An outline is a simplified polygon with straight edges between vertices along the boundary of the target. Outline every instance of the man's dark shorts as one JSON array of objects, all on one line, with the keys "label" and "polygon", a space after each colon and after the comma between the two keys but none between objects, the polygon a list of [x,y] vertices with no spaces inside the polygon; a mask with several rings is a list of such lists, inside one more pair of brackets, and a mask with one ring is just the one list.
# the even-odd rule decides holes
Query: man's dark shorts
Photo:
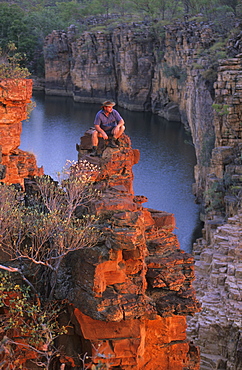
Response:
[{"label": "man's dark shorts", "polygon": [[114,126],[113,128],[106,131],[105,132],[108,136],[112,136],[113,134],[112,133]]}]

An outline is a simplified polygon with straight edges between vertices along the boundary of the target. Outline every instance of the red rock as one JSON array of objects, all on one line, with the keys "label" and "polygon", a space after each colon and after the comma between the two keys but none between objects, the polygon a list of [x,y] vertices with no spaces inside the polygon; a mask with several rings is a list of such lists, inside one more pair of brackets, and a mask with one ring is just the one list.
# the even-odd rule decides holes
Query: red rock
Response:
[{"label": "red rock", "polygon": [[[199,307],[192,284],[194,277],[192,256],[180,250],[177,238],[172,232],[175,225],[174,215],[163,212],[144,208],[143,204],[148,198],[134,195],[132,166],[139,160],[139,151],[132,149],[130,138],[126,135],[122,135],[119,149],[107,148],[101,141],[99,149],[102,157],[90,157],[90,131],[80,143],[78,157],[80,164],[84,159],[97,166],[93,178],[96,188],[102,192],[100,199],[91,205],[91,210],[100,217],[99,225],[101,232],[100,239],[95,247],[71,252],[65,257],[58,272],[57,283],[55,294],[61,299],[68,300],[73,307],[74,337],[78,335],[81,343],[88,343],[88,348],[92,348],[93,361],[108,364],[110,369],[117,367],[124,370],[182,370],[186,368],[193,370],[199,370],[199,352],[186,340],[186,316],[198,311]],[[41,173],[43,169],[38,169],[33,156],[16,148],[18,141],[19,124],[8,131],[13,137],[10,147],[5,139],[0,140],[2,148],[2,164],[8,168],[4,181],[8,183],[18,182],[23,185],[23,179]],[[20,92],[18,88],[7,95],[4,85],[0,90],[3,102],[10,107],[26,106],[31,96],[29,88],[31,84],[22,82]],[[84,349],[75,345],[70,333],[62,344],[70,350],[69,343],[73,343],[71,348],[72,358],[78,358]],[[20,109],[8,111],[8,120],[12,120],[26,109]],[[61,362],[75,366],[67,355],[66,359],[61,356]],[[1,122],[0,129],[4,133],[3,127],[11,127],[5,122]]]},{"label": "red rock", "polygon": [[[124,134],[121,148],[115,149],[99,146],[101,157],[94,158],[100,172],[95,181],[97,188],[102,190],[102,198],[92,206],[93,211],[99,216],[103,223],[100,227],[103,233],[98,247],[79,252],[77,257],[69,256],[63,267],[63,272],[70,264],[72,268],[74,290],[68,291],[70,301],[74,307],[74,316],[78,323],[79,330],[94,347],[98,346],[99,356],[93,351],[91,355],[98,360],[109,365],[111,369],[117,366],[121,369],[177,370],[187,368],[199,370],[199,351],[190,351],[191,347],[186,337],[186,315],[195,313],[200,309],[192,285],[194,274],[192,256],[180,250],[177,238],[172,232],[175,226],[175,220],[173,215],[165,212],[147,209],[141,206],[148,198],[134,195],[132,190],[134,155],[130,142]],[[79,148],[79,162],[83,159],[94,161],[88,154],[90,140],[87,133]],[[60,273],[60,281],[66,279]],[[57,286],[58,295],[62,288]],[[77,276],[78,286],[74,285]],[[79,272],[84,271],[84,275]]]},{"label": "red rock", "polygon": [[23,151],[17,148],[20,144],[20,139],[22,128],[22,121],[27,118],[27,105],[31,102],[32,92],[32,80],[24,79],[19,79],[15,80],[11,79],[5,79],[0,81],[0,103],[1,108],[0,115],[0,146],[2,154],[2,160],[0,163],[6,167],[6,173],[4,179],[0,180],[8,184],[14,183],[18,183],[24,188],[24,178],[42,175],[43,173],[43,168],[38,168],[36,164],[36,160],[34,155]]},{"label": "red rock", "polygon": [[[84,337],[93,340],[94,346],[92,356],[96,357],[98,352],[99,356],[96,360],[104,357],[103,363],[108,363],[111,367],[119,365],[123,369],[177,370],[181,369],[188,368],[190,362],[195,359],[189,353],[190,349],[189,344],[186,340],[186,321],[185,317],[179,316],[174,316],[166,318],[162,318],[158,316],[153,320],[140,320],[122,321],[118,323],[102,322],[93,320],[76,309],[75,313],[83,333]],[[194,360],[194,366],[189,368],[195,370],[200,369]]]}]

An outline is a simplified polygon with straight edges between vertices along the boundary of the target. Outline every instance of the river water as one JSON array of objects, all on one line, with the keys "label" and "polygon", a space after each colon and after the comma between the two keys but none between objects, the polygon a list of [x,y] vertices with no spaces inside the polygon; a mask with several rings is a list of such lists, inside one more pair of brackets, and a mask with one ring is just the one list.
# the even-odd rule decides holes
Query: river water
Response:
[{"label": "river water", "polygon": [[[182,249],[190,253],[192,246],[192,242],[199,236],[201,228],[199,220],[199,207],[194,201],[194,196],[192,195],[193,169],[196,162],[194,147],[186,142],[191,142],[190,136],[186,133],[182,124],[175,122],[169,122],[155,115],[145,112],[133,112],[116,107],[125,120],[126,128],[126,134],[130,136],[132,143],[132,147],[140,150],[140,162],[133,167],[134,177],[134,187],[135,195],[144,195],[149,199],[143,206],[173,213],[176,219],[176,233]],[[79,103],[74,102],[72,98],[46,96],[42,93],[35,93],[33,99],[37,105],[32,112],[29,120],[23,122],[20,148],[34,153],[37,159],[38,167],[43,166],[45,173],[55,178],[57,173],[62,170],[67,160],[77,160],[76,143],[80,143],[80,138],[88,128],[92,126],[96,112],[100,109],[100,105]]]}]

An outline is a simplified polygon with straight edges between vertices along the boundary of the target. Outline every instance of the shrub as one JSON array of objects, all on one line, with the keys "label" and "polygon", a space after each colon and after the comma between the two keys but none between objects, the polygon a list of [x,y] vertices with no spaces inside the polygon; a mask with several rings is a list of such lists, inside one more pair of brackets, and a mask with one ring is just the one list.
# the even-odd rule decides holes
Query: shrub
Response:
[{"label": "shrub", "polygon": [[187,78],[187,75],[186,70],[183,69],[176,65],[172,66],[170,66],[166,63],[164,63],[164,68],[163,66],[164,74],[167,78],[172,77],[178,80],[178,83],[181,84],[185,82]]},{"label": "shrub", "polygon": [[212,106],[216,112],[219,116],[223,116],[229,114],[229,109],[228,111],[229,105],[223,104],[213,104]]},{"label": "shrub", "polygon": [[[63,176],[60,176],[59,183],[55,182],[48,176],[43,176],[36,179],[36,184],[37,190],[32,197],[27,197],[28,204],[26,206],[24,193],[17,190],[12,186],[0,185],[0,218],[2,221],[0,224],[0,243],[3,251],[16,260],[24,259],[36,265],[38,271],[41,266],[48,270],[56,273],[63,257],[71,251],[94,245],[98,239],[97,217],[91,214],[88,207],[91,201],[95,199],[98,195],[92,185],[93,181],[93,175],[96,169],[92,165],[87,162],[77,164],[69,163],[69,168],[63,171]],[[54,283],[52,285],[52,292],[44,292],[49,296],[53,295]],[[78,216],[75,212],[78,207]]]},{"label": "shrub", "polygon": [[30,287],[16,281],[10,273],[0,273],[0,306],[2,310],[0,315],[1,321],[0,335],[1,337],[0,346],[2,362],[1,363],[2,369],[21,369],[26,360],[33,364],[34,363],[41,367],[48,369],[53,359],[59,356],[59,351],[55,348],[54,343],[55,339],[60,335],[66,332],[65,326],[59,326],[58,319],[60,312],[64,309],[64,305],[56,302],[42,302],[31,295]]},{"label": "shrub", "polygon": [[212,183],[207,191],[205,191],[204,195],[205,205],[205,209],[206,213],[212,212],[215,211],[220,212],[224,212],[224,190],[223,183],[220,181],[216,181]]},{"label": "shrub", "polygon": [[[66,330],[58,325],[58,318],[64,307],[61,303],[53,300],[57,274],[61,261],[69,252],[95,245],[99,236],[98,221],[97,217],[91,213],[90,205],[99,195],[93,185],[98,171],[97,167],[84,160],[79,163],[69,161],[56,182],[46,175],[35,179],[35,191],[30,195],[26,194],[12,186],[0,184],[0,246],[2,251],[9,255],[8,264],[0,265],[0,269],[9,272],[0,274],[0,301],[2,325],[0,331],[0,350],[4,356],[4,369],[15,368],[20,370],[27,357],[33,362],[38,362],[38,366],[50,369],[51,362],[59,356],[59,350],[54,347],[55,338]],[[14,279],[8,273],[15,273]]]},{"label": "shrub", "polygon": [[0,79],[11,78],[13,79],[24,78],[28,77],[30,74],[27,68],[22,67],[21,65],[21,61],[23,61],[25,57],[25,55],[17,52],[17,49],[14,43],[9,43],[6,50],[4,50],[0,48],[0,62],[1,60],[0,69]]}]

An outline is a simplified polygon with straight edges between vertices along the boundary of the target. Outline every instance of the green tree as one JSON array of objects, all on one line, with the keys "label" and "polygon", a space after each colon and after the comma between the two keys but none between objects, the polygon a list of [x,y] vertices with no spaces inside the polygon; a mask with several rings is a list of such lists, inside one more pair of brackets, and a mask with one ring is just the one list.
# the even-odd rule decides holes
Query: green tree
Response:
[{"label": "green tree", "polygon": [[9,5],[6,3],[0,3],[0,20],[1,18],[0,27],[0,47],[5,48],[9,42],[13,42],[21,52],[21,45],[22,39],[26,33],[27,30],[26,25],[24,22],[24,18],[25,14],[23,10],[19,6],[13,5]]},{"label": "green tree", "polygon": [[236,12],[236,8],[239,2],[238,0],[220,0],[220,4],[226,6],[230,7],[232,8],[234,12]]},{"label": "green tree", "polygon": [[[141,12],[153,18],[158,15],[159,10],[159,6],[160,2],[157,0],[134,0],[133,2],[133,6],[136,12]],[[162,2],[163,4],[163,1]]]},{"label": "green tree", "polygon": [[238,0],[238,3],[236,7],[236,14],[238,17],[242,17],[242,0]]},{"label": "green tree", "polygon": [[74,22],[78,22],[79,20],[83,18],[83,15],[85,7],[80,6],[80,4],[73,0],[72,1],[66,2],[57,2],[57,13],[59,14],[59,18],[61,22],[66,22],[66,24],[70,24]]}]

